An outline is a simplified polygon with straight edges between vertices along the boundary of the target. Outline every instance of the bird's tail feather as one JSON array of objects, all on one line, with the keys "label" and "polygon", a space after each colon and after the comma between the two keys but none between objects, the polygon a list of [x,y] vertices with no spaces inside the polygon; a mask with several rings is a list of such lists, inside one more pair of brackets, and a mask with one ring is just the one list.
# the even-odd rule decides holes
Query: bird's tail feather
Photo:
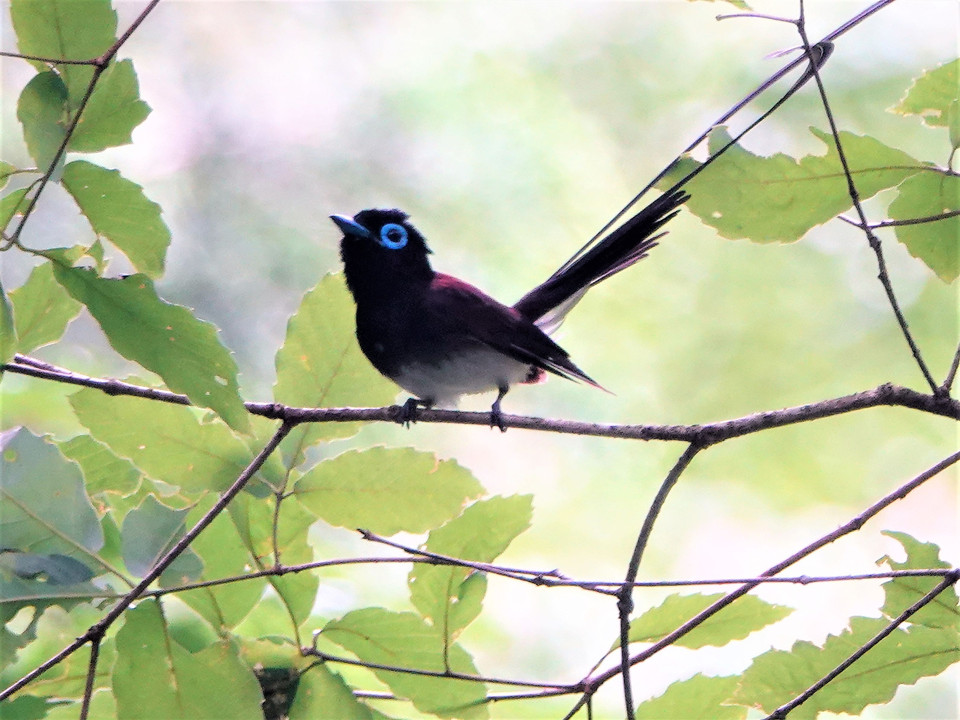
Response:
[{"label": "bird's tail feather", "polygon": [[678,207],[690,197],[680,189],[662,195],[591,247],[576,254],[543,283],[529,292],[513,306],[523,316],[533,321],[547,332],[557,328],[566,314],[592,286],[630,266],[644,257],[664,233],[654,234],[678,213]]}]

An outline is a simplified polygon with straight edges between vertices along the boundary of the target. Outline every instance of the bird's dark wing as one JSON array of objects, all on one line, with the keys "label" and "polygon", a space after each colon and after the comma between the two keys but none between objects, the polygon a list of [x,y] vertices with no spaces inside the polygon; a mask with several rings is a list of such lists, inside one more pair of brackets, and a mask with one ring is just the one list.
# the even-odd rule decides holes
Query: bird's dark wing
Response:
[{"label": "bird's dark wing", "polygon": [[590,287],[628,267],[644,257],[656,243],[658,230],[678,213],[678,207],[690,197],[680,190],[661,196],[591,247],[571,258],[546,281],[529,292],[513,306],[519,314],[543,327],[556,327],[565,315]]},{"label": "bird's dark wing", "polygon": [[437,273],[427,297],[433,306],[426,310],[439,323],[448,324],[453,334],[465,335],[515,360],[538,367],[562,377],[601,387],[569,359],[568,353],[516,309],[503,305],[477,288],[452,276]]}]

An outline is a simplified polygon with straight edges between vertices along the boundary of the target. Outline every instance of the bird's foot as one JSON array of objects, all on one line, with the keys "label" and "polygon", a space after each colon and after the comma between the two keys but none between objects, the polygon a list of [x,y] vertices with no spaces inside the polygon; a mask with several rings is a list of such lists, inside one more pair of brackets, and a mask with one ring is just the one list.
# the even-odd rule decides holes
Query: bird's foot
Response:
[{"label": "bird's foot", "polygon": [[397,418],[396,422],[409,428],[411,424],[417,422],[420,407],[429,407],[429,404],[417,398],[411,397],[401,406]]},{"label": "bird's foot", "polygon": [[500,388],[498,396],[491,407],[491,428],[498,427],[501,431],[505,433],[507,428],[504,422],[500,404],[503,397],[506,393],[508,388]]}]

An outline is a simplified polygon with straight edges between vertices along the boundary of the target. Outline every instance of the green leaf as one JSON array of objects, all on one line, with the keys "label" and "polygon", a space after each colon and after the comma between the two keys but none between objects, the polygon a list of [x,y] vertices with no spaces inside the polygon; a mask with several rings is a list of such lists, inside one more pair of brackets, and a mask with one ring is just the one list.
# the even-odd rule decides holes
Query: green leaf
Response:
[{"label": "green leaf", "polygon": [[[883,584],[885,599],[882,611],[886,617],[895,618],[933,589],[943,579],[939,577],[904,577],[894,579]],[[892,570],[898,570],[950,568],[950,564],[940,558],[940,548],[932,543],[922,543],[906,533],[885,531],[884,534],[898,541],[907,553],[907,560],[900,562],[886,555],[877,564],[886,564]],[[908,622],[935,628],[960,628],[960,612],[958,608],[958,597],[955,587],[950,587],[939,593],[936,599],[911,616]]]},{"label": "green leaf", "polygon": [[903,98],[891,110],[902,115],[920,115],[927,126],[944,127],[948,125],[958,103],[958,88],[960,88],[960,59],[954,59],[922,74],[912,84]]},{"label": "green leaf", "polygon": [[[99,593],[98,589],[88,582],[70,582],[81,577],[80,568],[75,565],[68,566],[63,558],[71,559],[88,570],[90,576],[103,565],[97,554],[103,544],[103,533],[95,512],[83,489],[82,477],[74,464],[66,461],[56,448],[21,428],[0,434],[0,536],[4,549],[21,551],[25,554],[6,554],[6,571],[0,571],[0,621],[5,623],[25,607],[35,608],[29,627],[17,636],[4,632],[0,637],[0,656],[10,663],[14,649],[32,640],[42,610],[53,604],[69,608]],[[30,564],[44,573],[44,577],[34,577]]]},{"label": "green leaf", "polygon": [[[144,577],[157,563],[180,539],[185,531],[185,519],[188,511],[171,508],[161,503],[152,495],[147,495],[141,505],[127,513],[122,523],[121,534],[124,564],[137,577]],[[187,548],[161,575],[160,584],[165,587],[181,584],[198,579],[203,571],[202,562],[191,549]]]},{"label": "green leaf", "polygon": [[636,709],[635,720],[663,720],[669,718],[688,720],[743,720],[747,715],[747,707],[723,704],[732,698],[739,681],[738,676],[712,677],[696,674],[691,678],[671,684],[662,695],[643,702]]},{"label": "green leaf", "polygon": [[87,493],[93,495],[103,492],[109,492],[127,495],[135,491],[141,479],[141,473],[127,460],[119,457],[106,446],[98,442],[88,435],[79,435],[69,440],[58,443],[59,450],[69,459],[77,463],[81,468]]},{"label": "green leaf", "polygon": [[[12,0],[9,8],[21,53],[43,57],[76,60],[90,60],[100,56],[111,47],[116,38],[117,16],[109,0]],[[69,91],[72,109],[76,108],[86,91],[94,72],[92,66],[76,65],[60,65],[59,69]],[[46,68],[43,63],[33,63],[41,70]]]},{"label": "green leaf", "polygon": [[[792,608],[768,603],[752,595],[746,595],[708,618],[700,625],[676,641],[676,645],[695,649],[706,646],[722,646],[732,641],[742,639],[752,633],[784,618],[792,612]],[[707,608],[722,597],[723,592],[707,595],[700,594],[686,595],[672,594],[658,606],[645,612],[630,623],[629,642],[656,642]],[[612,647],[620,646],[618,641]]]},{"label": "green leaf", "polygon": [[109,170],[81,159],[70,163],[64,168],[62,184],[73,197],[96,233],[106,238],[126,255],[137,270],[153,278],[163,273],[166,250],[170,242],[170,233],[161,216],[161,207],[144,196],[142,187],[122,177],[117,170]]},{"label": "green leaf", "polygon": [[[454,644],[444,653],[444,642],[437,630],[413,613],[398,613],[379,608],[366,608],[350,612],[341,619],[327,623],[322,632],[322,637],[348,650],[364,662],[437,672],[446,672],[445,657],[451,671],[475,676],[477,671],[469,655],[461,646]],[[484,683],[455,679],[420,676],[384,670],[373,670],[375,674],[397,695],[408,698],[418,710],[444,717],[453,717],[473,720],[488,717],[488,709],[479,703],[487,696]]]},{"label": "green leaf", "polygon": [[198,319],[185,307],[164,302],[157,296],[150,278],[140,274],[118,279],[100,278],[90,269],[66,267],[58,264],[54,268],[55,277],[71,295],[86,306],[104,331],[112,347],[123,356],[158,374],[172,391],[185,393],[196,405],[213,409],[232,427],[244,432],[249,426],[249,419],[239,394],[236,364],[231,355],[220,343],[213,325]]},{"label": "green leaf", "polygon": [[28,353],[39,347],[55,342],[61,338],[67,326],[81,311],[82,305],[69,296],[60,284],[55,281],[51,262],[47,262],[35,267],[24,284],[10,293],[18,338],[18,350],[23,353]]},{"label": "green leaf", "polygon": [[[475,562],[492,562],[506,549],[512,540],[529,527],[532,515],[532,495],[495,497],[477,502],[470,506],[458,517],[430,533],[424,549],[432,552]],[[412,603],[422,616],[451,637],[475,619],[480,611],[486,587],[485,575],[469,569],[443,565],[415,564],[410,572],[408,581]]]},{"label": "green leaf", "polygon": [[[845,179],[831,135],[812,128],[812,133],[828,147],[826,155],[808,155],[798,160],[781,153],[768,157],[754,155],[737,144],[704,172],[689,182],[686,187],[692,197],[684,206],[726,238],[747,238],[755,242],[790,242],[798,239],[813,227],[827,222],[852,206]],[[860,197],[865,200],[880,191],[897,185],[924,168],[917,160],[870,137],[841,132],[840,137]],[[677,162],[657,187],[665,189],[699,166],[698,162],[688,157]],[[710,136],[710,152],[715,152],[731,139],[725,128],[719,128]]]},{"label": "green leaf", "polygon": [[150,106],[140,99],[137,77],[131,60],[124,60],[119,62],[112,62],[100,77],[93,93],[69,142],[68,149],[80,152],[94,152],[132,142],[132,132],[150,113]]},{"label": "green leaf", "polygon": [[6,229],[11,222],[15,217],[20,216],[24,213],[28,204],[25,200],[27,192],[29,188],[22,188],[11,192],[0,199],[0,228]]},{"label": "green leaf", "polygon": [[136,720],[142,718],[173,720],[199,718],[230,718],[234,720],[263,720],[260,704],[262,698],[258,684],[249,668],[240,660],[232,643],[223,640],[192,655],[169,636],[158,602],[146,600],[126,612],[124,625],[116,636],[117,655],[113,673],[113,688],[117,703],[118,717],[122,720]]},{"label": "green leaf", "polygon": [[334,718],[338,720],[374,720],[374,716],[370,709],[359,701],[353,694],[352,690],[339,674],[332,672],[326,665],[320,664],[310,668],[301,675],[300,682],[289,715],[289,720],[312,720],[316,718]]},{"label": "green leaf", "polygon": [[200,423],[194,410],[187,407],[127,396],[109,396],[97,390],[85,388],[70,396],[70,403],[78,419],[96,440],[108,446],[115,454],[132,462],[134,466],[150,477],[192,492],[204,490],[222,491],[235,481],[249,463],[251,456],[249,448],[221,423]]},{"label": "green leaf", "polygon": [[[28,151],[40,170],[45,171],[49,168],[66,136],[68,122],[67,111],[68,92],[66,87],[58,74],[52,71],[37,74],[24,88],[20,96],[17,108],[17,117],[23,127],[24,137]],[[62,156],[58,161],[62,166],[63,160]]]},{"label": "green leaf", "polygon": [[11,176],[18,171],[17,167],[5,161],[0,161],[0,189],[6,186]]},{"label": "green leaf", "polygon": [[17,350],[18,341],[11,302],[1,284],[0,286],[0,363],[7,363],[13,358]]},{"label": "green leaf", "polygon": [[[392,402],[396,395],[397,387],[381,376],[369,363],[360,350],[354,335],[354,304],[341,275],[328,275],[314,288],[306,294],[296,314],[289,321],[285,340],[276,357],[277,379],[274,389],[274,400],[285,405],[308,407],[377,406]],[[288,456],[298,457],[303,448],[321,440],[351,436],[360,427],[359,423],[305,423],[292,431],[284,446]]]},{"label": "green leaf", "polygon": [[66,460],[55,447],[23,429],[16,429],[3,434],[3,453],[0,462],[0,533],[4,547],[44,554],[58,553],[89,563],[92,555],[103,546],[103,536],[101,526],[91,503],[84,490],[82,475],[76,465]]},{"label": "green leaf", "polygon": [[[867,705],[888,702],[900,686],[913,684],[922,677],[935,676],[960,659],[960,636],[956,631],[914,626],[908,631],[898,628],[831,682],[790,714],[791,719],[812,720],[822,711],[858,715]],[[838,635],[830,635],[822,647],[803,641],[795,643],[789,651],[773,650],[757,657],[744,674],[736,694],[737,700],[768,713],[791,700],[833,670],[889,624],[886,619],[853,617],[849,628]]]},{"label": "green leaf", "polygon": [[[896,226],[896,234],[899,241],[905,245],[911,254],[921,260],[945,282],[951,282],[960,276],[960,215],[931,222]],[[889,215],[894,221],[937,216],[947,212],[960,210],[960,177],[936,173],[921,173],[906,180],[900,185],[898,197],[889,205]]]},{"label": "green leaf", "polygon": [[294,492],[304,506],[331,525],[352,528],[364,528],[380,534],[391,535],[401,531],[417,533],[436,527],[457,515],[467,502],[478,497],[484,490],[470,472],[455,462],[439,460],[433,453],[419,452],[409,448],[397,449],[376,447],[361,451],[349,451],[318,464],[297,481]]}]

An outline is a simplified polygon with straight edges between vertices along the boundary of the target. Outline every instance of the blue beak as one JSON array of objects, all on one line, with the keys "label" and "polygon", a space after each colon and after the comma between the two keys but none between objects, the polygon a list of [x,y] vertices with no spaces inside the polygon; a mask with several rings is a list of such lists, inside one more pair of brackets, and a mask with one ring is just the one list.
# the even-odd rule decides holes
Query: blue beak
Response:
[{"label": "blue beak", "polygon": [[373,237],[370,231],[358,223],[348,216],[334,214],[329,217],[341,230],[345,236],[355,236],[370,239]]}]

